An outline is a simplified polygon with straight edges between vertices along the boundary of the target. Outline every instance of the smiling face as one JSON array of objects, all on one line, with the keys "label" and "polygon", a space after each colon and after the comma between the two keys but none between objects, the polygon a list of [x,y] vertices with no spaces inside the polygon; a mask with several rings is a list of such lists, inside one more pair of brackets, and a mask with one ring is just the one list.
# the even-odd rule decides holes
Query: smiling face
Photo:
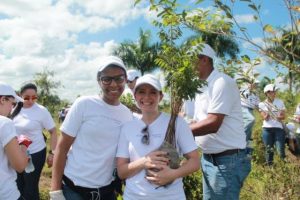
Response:
[{"label": "smiling face", "polygon": [[120,104],[119,99],[123,92],[125,87],[126,81],[126,74],[124,70],[119,67],[118,67],[112,66],[114,67],[108,67],[101,72],[100,77],[98,81],[98,83],[102,90],[103,94],[103,95],[102,99],[107,103],[111,105],[116,105]]},{"label": "smiling face", "polygon": [[139,85],[135,92],[135,99],[138,105],[142,112],[143,113],[148,112],[158,112],[158,105],[160,101],[161,101],[163,97],[162,92],[157,90],[152,86],[148,84]]},{"label": "smiling face", "polygon": [[272,101],[275,99],[276,95],[276,91],[268,91],[267,93],[266,91],[267,98],[268,98]]}]

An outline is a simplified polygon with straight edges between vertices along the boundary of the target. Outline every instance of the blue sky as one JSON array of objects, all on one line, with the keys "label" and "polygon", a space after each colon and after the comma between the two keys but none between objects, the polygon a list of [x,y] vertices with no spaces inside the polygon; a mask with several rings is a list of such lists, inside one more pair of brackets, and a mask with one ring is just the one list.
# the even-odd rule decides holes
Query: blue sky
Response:
[{"label": "blue sky", "polygon": [[[54,71],[56,80],[61,81],[63,87],[56,90],[62,98],[72,101],[79,95],[96,94],[99,90],[95,78],[99,62],[104,56],[109,55],[118,44],[125,40],[136,40],[140,28],[152,30],[153,42],[157,39],[156,32],[150,22],[153,16],[144,4],[133,8],[133,0],[115,0],[111,1],[83,0],[2,0],[0,4],[0,79],[10,84],[17,90],[25,82],[33,79],[34,74],[42,71],[44,66]],[[288,25],[289,20],[282,0],[264,0],[262,6],[262,17],[265,23],[281,26]],[[262,36],[251,16],[251,10],[245,5],[238,4],[234,9],[234,14],[243,26],[247,27],[251,36],[254,40],[259,41]],[[258,70],[264,75],[274,77],[275,73],[269,68],[265,60]],[[252,58],[257,57],[242,40],[240,42],[241,54],[249,54]],[[211,1],[205,1],[200,6],[205,9],[212,8]],[[179,1],[187,6],[192,5],[193,0]]]}]

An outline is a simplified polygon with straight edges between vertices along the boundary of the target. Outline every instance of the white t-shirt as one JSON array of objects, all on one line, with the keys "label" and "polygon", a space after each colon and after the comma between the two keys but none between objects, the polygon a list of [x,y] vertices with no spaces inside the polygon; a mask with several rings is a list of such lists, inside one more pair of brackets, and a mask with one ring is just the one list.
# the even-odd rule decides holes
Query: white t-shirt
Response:
[{"label": "white t-shirt", "polygon": [[[261,111],[263,111],[267,113],[272,112],[276,117],[279,113],[278,112],[286,109],[284,104],[282,100],[275,98],[272,104],[264,102],[260,102],[259,105],[260,112]],[[270,120],[264,120],[263,123],[262,127],[267,128],[283,128],[282,125],[282,123],[277,120],[273,119],[268,119]]]},{"label": "white t-shirt", "polygon": [[17,177],[16,172],[9,164],[8,159],[5,153],[4,149],[7,144],[14,138],[18,135],[17,134],[14,126],[12,121],[9,119],[5,117],[0,115],[0,199],[6,200],[15,200],[19,198],[20,194],[17,187],[16,183],[16,179]]},{"label": "white t-shirt", "polygon": [[122,104],[115,106],[110,105],[106,103],[98,96],[93,96],[81,97],[75,101],[67,115],[60,129],[63,132],[75,138],[74,143],[73,143],[69,152],[64,172],[65,175],[73,181],[75,185],[91,188],[96,188],[108,185],[114,179],[113,175],[113,171],[115,168],[115,158],[119,136],[122,124],[132,119],[132,114],[129,109]]},{"label": "white t-shirt", "polygon": [[222,152],[226,150],[235,149],[244,149],[246,146],[246,137],[243,126],[240,96],[239,91],[237,85],[233,79],[226,75],[217,71],[215,68],[209,76],[207,80],[208,85],[204,88],[201,89],[202,93],[196,95],[195,106],[195,111],[194,120],[199,121],[206,119],[208,113],[217,113],[224,114],[225,116],[222,124],[217,132],[209,134],[202,136],[197,136],[196,141],[200,148],[202,149],[203,153],[218,153]]},{"label": "white t-shirt", "polygon": [[[153,122],[148,126],[150,144],[146,145],[141,142],[142,134],[141,130],[147,126],[142,120],[137,119],[125,124],[122,128],[118,146],[117,157],[128,158],[132,161],[135,161],[160,147],[164,140],[170,117],[170,115],[161,112],[161,115]],[[148,200],[160,199],[167,200],[185,200],[185,195],[183,190],[183,186],[181,178],[175,180],[172,184],[167,187],[162,187],[155,189],[158,186],[148,182],[145,178],[145,170],[142,171],[130,178],[126,179],[126,185],[123,197],[126,200],[133,200],[137,199]],[[179,154],[185,154],[191,152],[197,149],[197,145],[195,143],[190,129],[186,122],[179,116],[176,122],[176,144]]]},{"label": "white t-shirt", "polygon": [[249,89],[245,89],[241,91],[241,104],[244,108],[245,107],[253,109],[257,107],[258,107],[258,105],[260,101],[259,97],[252,92],[249,91]]},{"label": "white t-shirt", "polygon": [[27,136],[32,140],[32,144],[29,146],[28,151],[32,154],[40,151],[46,147],[46,145],[44,139],[43,132],[42,134],[43,129],[49,130],[55,127],[55,123],[51,115],[47,109],[43,106],[36,103],[35,103],[29,108],[25,108],[23,107],[18,115],[13,119],[18,135],[22,134]]}]

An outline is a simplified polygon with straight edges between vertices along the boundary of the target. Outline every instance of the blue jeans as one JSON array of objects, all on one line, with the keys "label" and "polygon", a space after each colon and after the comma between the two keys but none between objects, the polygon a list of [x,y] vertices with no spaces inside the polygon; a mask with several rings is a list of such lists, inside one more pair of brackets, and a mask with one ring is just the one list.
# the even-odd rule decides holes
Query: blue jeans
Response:
[{"label": "blue jeans", "polygon": [[39,183],[41,172],[43,168],[46,158],[46,148],[36,153],[30,155],[35,169],[33,172],[27,173],[25,171],[17,174],[17,185],[22,197],[27,200],[38,200],[40,199],[39,194]]},{"label": "blue jeans", "polygon": [[263,128],[263,132],[262,137],[265,147],[265,156],[267,164],[271,164],[273,163],[274,151],[274,143],[276,146],[277,152],[278,152],[281,159],[284,159],[285,157],[285,134],[283,129],[279,128]]},{"label": "blue jeans", "polygon": [[252,133],[252,129],[254,125],[255,121],[255,118],[253,114],[253,109],[251,109],[246,107],[242,107],[243,119],[244,126],[244,130],[246,134],[246,141],[247,141],[251,140]]},{"label": "blue jeans", "polygon": [[251,159],[247,155],[246,150],[241,150],[240,152],[235,154],[217,157],[214,157],[208,154],[203,154],[201,159],[201,163],[203,175],[203,200],[234,200],[239,199],[239,195],[244,181],[250,172],[251,170]]}]

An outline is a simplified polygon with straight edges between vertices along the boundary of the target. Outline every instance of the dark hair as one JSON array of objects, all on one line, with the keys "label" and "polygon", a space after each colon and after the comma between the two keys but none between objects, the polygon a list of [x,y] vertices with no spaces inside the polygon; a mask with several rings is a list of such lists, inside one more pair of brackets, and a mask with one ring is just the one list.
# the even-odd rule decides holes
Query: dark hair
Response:
[{"label": "dark hair", "polygon": [[[105,69],[109,67],[119,68],[123,70],[125,74],[126,78],[127,76],[126,71],[121,67],[117,65],[113,64],[111,64],[106,67],[105,68]],[[97,74],[97,81],[100,81],[101,75],[101,73],[104,71],[102,70],[103,71],[98,71]]]},{"label": "dark hair", "polygon": [[23,85],[20,90],[21,95],[25,90],[30,89],[32,89],[36,91],[37,93],[37,86],[33,83],[28,83],[24,85]]},{"label": "dark hair", "polygon": [[19,113],[21,110],[23,106],[23,102],[17,102],[17,104],[14,108],[12,112],[9,116],[10,119],[14,119]]},{"label": "dark hair", "polygon": [[[14,108],[12,112],[9,117],[10,119],[14,119],[14,117],[16,117],[20,112],[23,106],[23,102],[18,102],[16,106]],[[25,90],[30,89],[36,90],[34,91],[37,92],[37,86],[33,83],[26,83],[28,84],[23,85],[20,90],[20,94],[22,94]]]}]

